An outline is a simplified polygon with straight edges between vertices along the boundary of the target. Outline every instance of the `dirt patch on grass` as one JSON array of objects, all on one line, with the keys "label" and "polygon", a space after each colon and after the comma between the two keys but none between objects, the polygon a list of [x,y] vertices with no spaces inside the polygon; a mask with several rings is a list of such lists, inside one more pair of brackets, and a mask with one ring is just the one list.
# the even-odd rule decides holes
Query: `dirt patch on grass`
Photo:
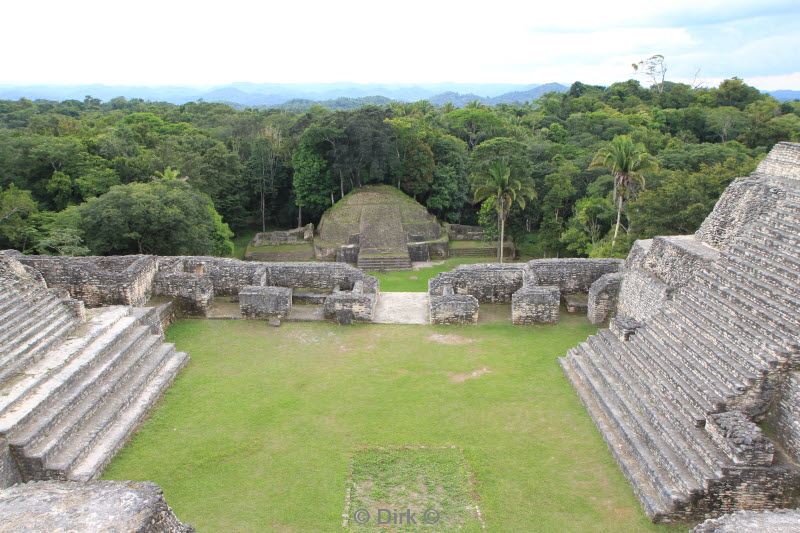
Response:
[{"label": "dirt patch on grass", "polygon": [[428,338],[429,341],[434,342],[441,344],[452,345],[461,345],[470,344],[476,341],[474,339],[454,334],[441,334],[433,333]]},{"label": "dirt patch on grass", "polygon": [[491,372],[491,370],[487,367],[483,367],[483,368],[475,370],[471,372],[463,373],[449,373],[449,378],[452,383],[462,383],[470,379],[474,379],[482,376]]}]

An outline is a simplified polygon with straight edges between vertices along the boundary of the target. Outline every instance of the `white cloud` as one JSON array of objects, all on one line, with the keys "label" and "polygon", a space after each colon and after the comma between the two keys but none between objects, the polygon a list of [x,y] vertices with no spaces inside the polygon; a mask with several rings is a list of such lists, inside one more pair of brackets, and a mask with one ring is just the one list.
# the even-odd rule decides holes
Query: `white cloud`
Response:
[{"label": "white cloud", "polygon": [[[800,9],[789,1],[709,0],[673,0],[659,5],[634,0],[545,3],[498,0],[494,2],[409,0],[405,2],[307,0],[255,2],[232,0],[226,2],[149,0],[132,3],[101,1],[27,1],[4,6],[6,25],[0,35],[0,83],[216,84],[238,81],[273,82],[503,82],[526,83],[580,80],[599,84],[631,77],[630,63],[653,53],[665,54],[675,75],[686,75],[700,65],[682,63],[683,59],[727,67],[731,72],[709,72],[721,76],[776,75],[800,70],[794,51],[782,54],[776,48],[797,37],[775,35],[771,43],[764,35],[754,36],[750,50],[740,62],[714,43],[719,39],[738,39],[742,47],[748,44],[748,35],[725,35],[725,21],[715,30],[697,29],[719,21],[745,20],[759,13],[800,19]],[[757,70],[760,63],[770,69]]]}]

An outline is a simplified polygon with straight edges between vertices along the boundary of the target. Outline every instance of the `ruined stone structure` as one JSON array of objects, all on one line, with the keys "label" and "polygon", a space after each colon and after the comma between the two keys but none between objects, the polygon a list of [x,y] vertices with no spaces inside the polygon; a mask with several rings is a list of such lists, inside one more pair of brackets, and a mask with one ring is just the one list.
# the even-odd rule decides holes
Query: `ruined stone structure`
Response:
[{"label": "ruined stone structure", "polygon": [[286,317],[291,309],[292,301],[292,289],[287,287],[261,286],[245,286],[238,292],[239,302],[242,315],[247,318],[269,318],[274,317],[280,319]]},{"label": "ruined stone structure", "polygon": [[41,481],[15,486],[0,492],[0,532],[16,533],[24,531],[33,532],[109,532],[114,531],[144,533],[192,533],[194,529],[178,520],[164,499],[162,490],[156,484],[125,481],[96,481],[84,483],[57,481]]},{"label": "ruined stone structure", "polygon": [[[161,326],[166,312],[163,308],[134,308],[118,305],[85,310],[83,303],[72,299],[64,289],[48,288],[41,275],[59,276],[73,268],[34,261],[34,265],[47,267],[39,271],[24,265],[11,256],[0,255],[0,317],[3,327],[0,337],[0,487],[23,481],[49,479],[89,480],[96,477],[124,444],[188,359],[185,353],[176,352],[173,345],[163,343]],[[149,262],[140,262],[138,258],[110,262],[114,266],[127,265],[129,278],[113,286],[106,285],[117,271],[97,276],[99,270],[88,268],[90,278],[79,274],[73,287],[94,304],[106,297],[137,299],[147,291],[135,283],[154,276]],[[94,290],[101,285],[109,290],[107,294]]]},{"label": "ruined stone structure", "polygon": [[437,220],[421,205],[395,188],[388,186],[368,186],[356,190],[347,195],[323,215],[318,228],[318,236],[314,241],[316,258],[356,264],[361,268],[372,270],[403,269],[411,267],[411,261],[426,261],[432,258],[447,257],[447,238]]},{"label": "ruined stone structure", "polygon": [[[559,361],[648,514],[655,521],[702,519],[741,509],[767,509],[797,506],[800,496],[800,455],[798,451],[800,338],[800,144],[779,143],[751,176],[734,180],[696,234],[637,242],[625,263],[615,312],[611,309],[616,281],[601,277],[590,290],[590,304],[597,319],[610,312],[617,313],[610,326],[572,350]],[[757,424],[766,420],[775,433],[763,434]]]},{"label": "ruined stone structure", "polygon": [[260,232],[255,234],[250,244],[253,246],[275,246],[283,244],[292,244],[302,242],[312,242],[314,234],[314,224],[308,224],[305,226],[289,230],[284,230],[265,232]]},{"label": "ruined stone structure", "polygon": [[796,533],[800,527],[800,510],[790,509],[782,509],[771,511],[739,511],[724,515],[718,518],[709,519],[694,528],[691,533]]},{"label": "ruined stone structure", "polygon": [[[13,250],[3,253],[34,269],[50,286],[65,289],[75,298],[92,307],[112,304],[143,305],[152,297],[161,297],[171,300],[178,315],[207,316],[216,296],[237,297],[244,287],[275,287],[293,289],[293,299],[300,298],[304,302],[324,303],[329,299],[328,309],[354,306],[358,308],[354,318],[359,321],[369,321],[378,295],[377,279],[348,264],[321,262],[297,262],[265,263],[206,256],[136,256],[90,257],[26,256]],[[125,269],[105,270],[108,266],[129,265]]]},{"label": "ruined stone structure", "polygon": [[[497,263],[460,265],[451,271],[442,273],[429,280],[429,291],[431,302],[431,323],[459,323],[458,316],[443,313],[448,307],[439,305],[440,298],[464,295],[473,296],[478,303],[512,303],[512,319],[515,324],[557,323],[560,302],[563,297],[575,294],[586,294],[594,282],[606,274],[618,272],[623,266],[622,260],[610,259],[542,259],[519,263]],[[473,318],[468,314],[466,322],[473,322]],[[433,311],[434,304],[438,306],[437,313]],[[449,306],[455,310],[461,307]]]}]

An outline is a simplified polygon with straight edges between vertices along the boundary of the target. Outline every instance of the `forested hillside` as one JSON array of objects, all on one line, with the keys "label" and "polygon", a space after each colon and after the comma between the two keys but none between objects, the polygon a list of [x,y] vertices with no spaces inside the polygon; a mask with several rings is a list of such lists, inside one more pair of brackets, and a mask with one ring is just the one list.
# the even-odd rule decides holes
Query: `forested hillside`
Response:
[{"label": "forested hillside", "polygon": [[[317,220],[324,210],[353,188],[374,182],[396,185],[446,222],[480,223],[495,232],[498,220],[492,195],[476,206],[473,191],[501,167],[518,183],[535,191],[535,199],[510,208],[506,229],[527,256],[609,255],[618,212],[621,220],[614,255],[624,255],[633,239],[694,231],[732,178],[750,173],[762,155],[777,141],[800,140],[800,101],[780,102],[733,78],[710,90],[669,83],[646,89],[634,80],[604,88],[576,83],[565,94],[550,93],[526,105],[472,105],[459,109],[422,102],[332,111],[313,105],[308,111],[236,109],[222,104],[198,103],[175,105],[117,98],[106,103],[89,97],[81,101],[0,101],[0,247],[12,247],[32,253],[230,253],[232,232],[269,225],[286,227]],[[622,149],[642,163],[628,172],[613,165],[613,154]]]}]

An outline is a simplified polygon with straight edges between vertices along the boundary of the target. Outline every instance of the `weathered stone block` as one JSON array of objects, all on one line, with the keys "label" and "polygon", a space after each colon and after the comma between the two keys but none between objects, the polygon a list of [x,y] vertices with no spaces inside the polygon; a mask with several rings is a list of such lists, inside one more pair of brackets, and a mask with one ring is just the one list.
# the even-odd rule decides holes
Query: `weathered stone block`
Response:
[{"label": "weathered stone block", "polygon": [[95,481],[83,483],[67,481],[43,481],[17,485],[0,491],[0,531],[123,531],[143,533],[187,533],[195,531],[192,527],[181,523],[174,514],[164,499],[163,492],[156,484],[149,482],[117,481]]},{"label": "weathered stone block", "polygon": [[467,294],[453,294],[452,289],[448,289],[444,295],[430,295],[430,322],[433,324],[477,324],[479,313],[479,304],[478,299],[471,295]]},{"label": "weathered stone block", "polygon": [[333,318],[338,320],[339,316],[336,313],[342,310],[349,310],[352,314],[353,320],[360,321],[371,321],[376,301],[376,294],[354,291],[344,291],[334,292],[326,298],[323,308],[324,314],[327,318]]},{"label": "weathered stone block", "polygon": [[617,316],[610,321],[609,330],[617,336],[621,341],[628,341],[631,337],[635,335],[636,331],[644,325],[642,323],[631,317],[627,316]]},{"label": "weathered stone block", "polygon": [[531,279],[534,285],[549,286],[557,286],[562,293],[587,293],[592,283],[604,274],[621,271],[624,261],[620,259],[560,258],[562,259],[542,259],[527,261],[527,267],[531,272]]},{"label": "weathered stone block", "polygon": [[283,318],[288,315],[292,304],[292,289],[285,287],[263,286],[246,286],[239,291],[239,304],[242,315],[248,318],[270,318],[272,317]]},{"label": "weathered stone block", "polygon": [[559,318],[560,292],[557,286],[525,286],[512,295],[512,323],[519,324],[557,323]]},{"label": "weathered stone block", "polygon": [[707,415],[705,428],[713,441],[738,465],[759,466],[769,466],[773,463],[774,447],[771,441],[763,435],[760,428],[739,411],[730,411]]},{"label": "weathered stone block", "polygon": [[587,316],[589,320],[592,324],[600,324],[606,321],[616,310],[619,292],[623,275],[624,274],[620,272],[604,274],[591,285],[588,295]]}]

